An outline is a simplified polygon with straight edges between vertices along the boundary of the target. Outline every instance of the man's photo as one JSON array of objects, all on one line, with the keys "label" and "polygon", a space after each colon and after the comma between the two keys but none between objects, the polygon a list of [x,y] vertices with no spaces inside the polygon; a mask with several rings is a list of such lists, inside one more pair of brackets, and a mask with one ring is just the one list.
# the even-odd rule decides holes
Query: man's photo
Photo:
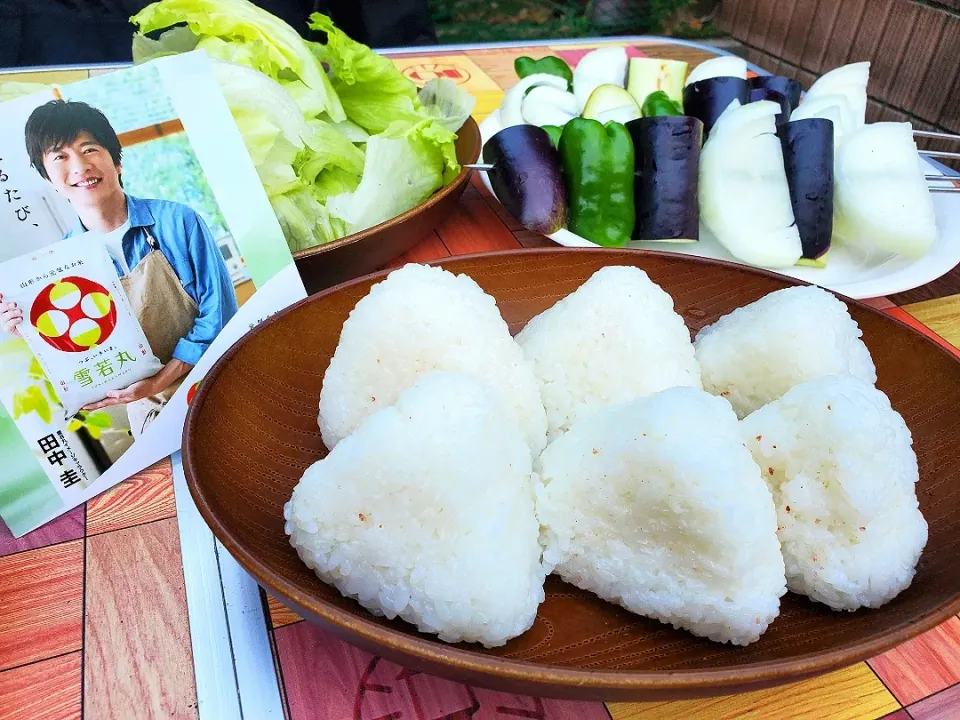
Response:
[{"label": "man's photo", "polygon": [[[25,126],[25,144],[32,168],[69,204],[79,220],[63,236],[77,243],[101,243],[110,254],[132,309],[152,349],[163,365],[157,374],[120,389],[109,391],[106,397],[83,408],[87,412],[124,404],[133,438],[140,436],[179,387],[182,381],[238,309],[237,294],[222,251],[201,215],[187,204],[163,199],[136,196],[124,190],[123,153],[119,136],[103,112],[85,102],[55,99],[34,109]],[[0,287],[0,329],[15,335],[23,319],[23,308],[4,299]]]}]

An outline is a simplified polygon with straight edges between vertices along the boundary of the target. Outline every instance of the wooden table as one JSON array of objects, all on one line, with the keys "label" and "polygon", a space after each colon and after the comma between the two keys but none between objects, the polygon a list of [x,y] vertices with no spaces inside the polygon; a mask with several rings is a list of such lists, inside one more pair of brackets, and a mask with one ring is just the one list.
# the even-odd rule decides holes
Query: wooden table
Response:
[{"label": "wooden table", "polygon": [[[197,707],[197,677],[207,673],[194,667],[175,498],[169,461],[165,461],[18,541],[0,525],[0,719],[61,718],[214,718]],[[677,718],[890,718],[924,720],[960,718],[960,618],[956,617],[922,636],[877,658],[803,683],[744,695],[675,703],[580,704],[514,696],[477,689],[407,671],[341,643],[261,595],[267,620],[259,628],[272,652],[283,715],[294,720],[450,719],[535,718],[554,720]],[[515,56],[557,53],[574,62],[595,43],[452,49],[392,54],[407,76],[421,82],[437,74],[454,79],[476,95],[478,120],[499,105],[503,89],[515,81],[512,65]],[[468,253],[545,245],[550,242],[525,230],[509,218],[475,177],[454,216],[393,265]],[[960,353],[960,272],[955,271],[925,287],[869,302]],[[686,59],[694,64],[712,55],[710,48],[674,44],[664,39],[630,39],[631,52]],[[107,69],[20,74],[18,79],[66,82]]]}]

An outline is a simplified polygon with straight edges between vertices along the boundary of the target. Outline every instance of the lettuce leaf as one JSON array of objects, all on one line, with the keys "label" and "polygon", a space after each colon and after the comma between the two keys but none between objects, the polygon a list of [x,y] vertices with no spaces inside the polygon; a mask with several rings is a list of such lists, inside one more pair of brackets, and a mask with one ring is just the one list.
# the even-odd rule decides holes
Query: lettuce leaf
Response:
[{"label": "lettuce leaf", "polygon": [[292,253],[335,240],[346,235],[346,224],[340,219],[333,216],[307,186],[287,193],[271,197],[270,200]]},{"label": "lettuce leaf", "polygon": [[[132,17],[131,21],[142,34],[184,23],[192,34],[200,39],[197,46],[216,57],[249,66],[276,80],[291,79],[287,74],[292,72],[315,96],[315,101],[335,122],[346,119],[343,108],[322,65],[296,30],[282,20],[246,0],[158,0]],[[175,38],[179,43],[187,39],[180,33]],[[213,42],[212,37],[222,42]]]},{"label": "lettuce leaf", "polygon": [[353,40],[335,26],[331,18],[319,13],[310,15],[309,28],[326,33],[326,43],[309,43],[313,53],[319,61],[327,64],[333,77],[332,83],[340,99],[347,118],[371,133],[380,133],[396,121],[404,121],[412,125],[423,119],[419,112],[420,104],[416,85],[402,74],[390,59],[374,52],[367,46]]},{"label": "lettuce leaf", "polygon": [[412,127],[400,122],[390,126],[383,133],[371,136],[367,143],[364,166],[359,185],[353,193],[335,196],[327,203],[333,213],[346,223],[348,234],[358,232],[397,216],[421,203],[436,191],[454,179],[460,170],[455,154],[453,133],[432,120],[423,120]]},{"label": "lettuce leaf", "polygon": [[[141,30],[133,39],[134,62],[200,49],[213,59],[216,76],[288,242],[294,252],[344,237],[408,211],[452,180],[460,170],[455,154],[455,135],[472,111],[476,100],[448,80],[431,81],[422,91],[402,75],[391,60],[350,39],[325,15],[314,13],[309,26],[327,35],[324,43],[307,42],[290,26],[245,0],[158,0],[131,19]],[[144,34],[167,28],[155,41]]]},{"label": "lettuce leaf", "polygon": [[419,96],[422,106],[422,114],[426,117],[434,119],[449,130],[455,133],[461,128],[473,111],[477,100],[470,94],[458,87],[456,83],[447,78],[436,78],[429,80],[419,92]]},{"label": "lettuce leaf", "polygon": [[178,26],[165,31],[156,40],[138,33],[134,34],[132,44],[132,57],[135,64],[140,64],[161,57],[185,53],[195,50],[200,40],[188,27]]},{"label": "lettuce leaf", "polygon": [[321,170],[332,167],[336,167],[359,177],[364,167],[364,152],[353,144],[350,139],[334,126],[321,120],[310,121],[309,127],[312,132],[304,138],[311,153],[308,163],[313,173],[310,181],[314,180]]}]

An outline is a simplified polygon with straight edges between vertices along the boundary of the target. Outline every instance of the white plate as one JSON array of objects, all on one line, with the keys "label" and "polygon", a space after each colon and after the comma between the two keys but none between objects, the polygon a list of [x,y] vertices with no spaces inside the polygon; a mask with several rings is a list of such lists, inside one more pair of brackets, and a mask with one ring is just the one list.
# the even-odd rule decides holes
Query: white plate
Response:
[{"label": "white plate", "polygon": [[[862,256],[848,248],[837,245],[831,248],[826,268],[795,267],[773,271],[784,275],[815,284],[855,299],[861,299],[889,295],[922,286],[944,275],[960,263],[960,194],[938,193],[933,195],[938,231],[938,238],[929,252],[923,258],[913,259],[890,255]],[[746,265],[729,254],[701,224],[699,243],[631,242],[628,247],[720,259]],[[597,247],[594,243],[565,229],[547,236],[559,245],[570,247]],[[479,125],[483,144],[502,128],[497,109]],[[483,183],[495,195],[486,172],[480,172]],[[929,174],[941,174],[940,170],[931,164]]]}]

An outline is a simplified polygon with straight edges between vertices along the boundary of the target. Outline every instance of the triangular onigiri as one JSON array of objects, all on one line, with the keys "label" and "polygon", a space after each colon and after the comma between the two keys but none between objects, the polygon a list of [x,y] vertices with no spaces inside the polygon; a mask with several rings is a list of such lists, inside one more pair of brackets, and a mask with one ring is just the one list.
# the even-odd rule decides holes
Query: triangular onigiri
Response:
[{"label": "triangular onigiri", "polygon": [[487,386],[468,376],[450,373],[429,373],[399,395],[395,405],[377,410],[323,459],[308,468],[285,509],[286,530],[300,557],[322,579],[375,614],[401,618],[447,642],[479,642],[491,648],[530,629],[544,596],[539,527],[535,514],[530,452],[515,421],[505,413]]},{"label": "triangular onigiri", "polygon": [[492,395],[502,403],[504,410],[515,418],[534,458],[546,445],[546,417],[533,369],[510,334],[493,297],[483,291],[473,279],[435,267],[408,264],[390,274],[357,303],[343,326],[338,345],[325,374],[319,404],[319,424],[325,445],[331,449],[377,409],[390,406],[401,392],[430,371],[445,371],[462,373],[485,381]]},{"label": "triangular onigiri", "polygon": [[692,388],[676,387],[634,401],[597,410],[547,447],[537,464],[543,485],[538,488],[537,512],[541,523],[544,560],[564,580],[635,612],[715,640],[744,646],[758,639],[779,612],[779,599],[787,590],[777,534],[777,519],[771,496],[750,454],[741,441],[736,415],[726,401]]}]

